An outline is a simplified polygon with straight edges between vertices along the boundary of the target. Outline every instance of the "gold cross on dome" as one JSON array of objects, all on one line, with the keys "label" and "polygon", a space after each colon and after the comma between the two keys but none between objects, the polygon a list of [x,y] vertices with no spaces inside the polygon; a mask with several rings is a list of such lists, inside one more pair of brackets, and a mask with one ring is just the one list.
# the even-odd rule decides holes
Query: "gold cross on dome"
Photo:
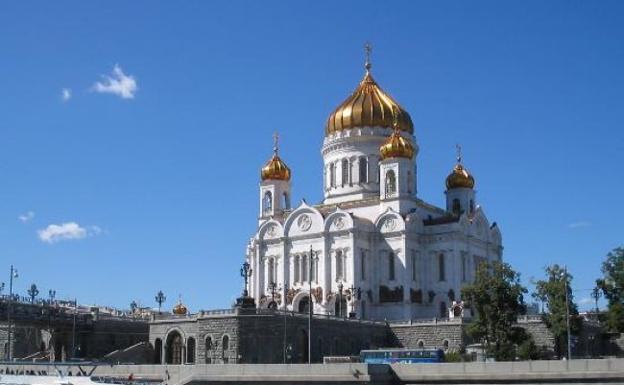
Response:
[{"label": "gold cross on dome", "polygon": [[365,58],[366,56],[365,67],[368,72],[371,69],[372,65],[370,59],[371,54],[372,50],[372,45],[369,43],[371,42],[366,42],[364,46],[365,50]]},{"label": "gold cross on dome", "polygon": [[461,163],[462,159],[462,148],[460,144],[456,144],[456,157],[457,163]]},{"label": "gold cross on dome", "polygon": [[273,150],[276,155],[278,151],[278,147],[279,135],[277,131],[273,133],[273,141],[274,143]]}]

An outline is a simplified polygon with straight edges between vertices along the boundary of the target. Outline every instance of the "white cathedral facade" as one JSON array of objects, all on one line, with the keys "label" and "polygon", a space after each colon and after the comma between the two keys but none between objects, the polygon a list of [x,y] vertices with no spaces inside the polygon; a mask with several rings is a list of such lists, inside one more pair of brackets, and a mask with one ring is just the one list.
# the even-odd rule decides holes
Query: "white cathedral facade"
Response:
[{"label": "white cathedral facade", "polygon": [[461,314],[461,287],[474,279],[476,267],[482,261],[500,260],[502,256],[501,234],[496,223],[490,224],[481,206],[477,204],[473,176],[463,167],[460,155],[446,182],[446,207],[440,208],[417,198],[416,158],[418,151],[411,117],[401,106],[379,87],[372,77],[367,59],[365,76],[356,89],[328,118],[321,152],[324,166],[324,200],[316,206],[303,202],[297,207],[291,207],[291,171],[279,157],[276,143],[273,156],[262,169],[259,196],[259,219],[257,231],[248,244],[246,258],[252,269],[248,291],[259,307],[271,307],[306,313],[311,302],[315,314],[337,315],[379,320],[403,320],[428,317],[453,317]]}]

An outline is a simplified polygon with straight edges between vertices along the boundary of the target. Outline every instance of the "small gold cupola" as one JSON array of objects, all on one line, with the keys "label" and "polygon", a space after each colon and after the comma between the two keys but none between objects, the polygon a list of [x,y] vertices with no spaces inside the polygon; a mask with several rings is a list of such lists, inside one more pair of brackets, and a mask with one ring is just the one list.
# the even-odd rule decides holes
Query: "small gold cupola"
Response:
[{"label": "small gold cupola", "polygon": [[413,124],[410,115],[395,100],[382,90],[372,77],[370,70],[372,66],[370,62],[370,56],[371,48],[370,44],[366,44],[365,49],[366,49],[365,76],[354,91],[328,118],[325,129],[325,135],[329,135],[335,132],[348,129],[364,127],[374,127],[393,128],[393,111],[397,110],[399,130],[413,134]]},{"label": "small gold cupola", "polygon": [[284,163],[278,155],[278,135],[277,132],[274,136],[274,140],[273,155],[272,157],[261,170],[261,178],[263,181],[268,180],[282,180],[286,181],[290,180],[291,172],[287,165]]},{"label": "small gold cupola", "polygon": [[188,310],[186,306],[182,303],[181,296],[180,296],[177,303],[174,307],[173,309],[173,313],[177,315],[186,315],[188,312]]},{"label": "small gold cupola", "polygon": [[414,147],[411,142],[403,137],[400,132],[400,125],[398,115],[395,109],[393,127],[394,131],[390,137],[381,145],[379,150],[382,160],[390,158],[405,158],[412,159],[415,152]]},{"label": "small gold cupola", "polygon": [[448,190],[456,188],[466,188],[473,189],[475,185],[475,181],[473,176],[469,172],[462,164],[461,147],[460,145],[457,145],[457,162],[453,169],[446,179],[446,186]]}]

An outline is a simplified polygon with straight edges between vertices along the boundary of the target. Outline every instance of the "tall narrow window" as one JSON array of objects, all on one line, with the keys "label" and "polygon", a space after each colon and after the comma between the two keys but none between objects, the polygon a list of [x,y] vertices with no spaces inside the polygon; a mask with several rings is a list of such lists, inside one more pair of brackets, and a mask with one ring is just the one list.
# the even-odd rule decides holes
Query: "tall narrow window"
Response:
[{"label": "tall narrow window", "polygon": [[275,275],[274,277],[275,266],[274,259],[272,258],[270,258],[268,262],[268,283],[270,284],[275,282]]},{"label": "tall narrow window", "polygon": [[412,253],[411,257],[412,277],[412,281],[417,281],[417,272],[418,268],[417,263],[417,256],[415,252],[413,250]]},{"label": "tall narrow window", "polygon": [[444,281],[446,280],[445,273],[445,258],[444,254],[439,254],[438,259],[439,280],[440,281]]},{"label": "tall narrow window", "polygon": [[294,265],[293,263],[294,282],[300,282],[300,259],[299,255],[295,255],[297,256],[294,256]]},{"label": "tall narrow window", "polygon": [[396,178],[395,173],[393,170],[389,170],[386,174],[385,182],[386,196],[391,196],[395,194],[396,192]]},{"label": "tall narrow window", "polygon": [[467,264],[467,259],[465,254],[463,252],[461,257],[462,269],[462,282],[466,282]]},{"label": "tall narrow window", "polygon": [[343,159],[341,165],[342,172],[341,174],[342,178],[341,182],[342,186],[344,186],[349,183],[349,162],[347,159]]},{"label": "tall narrow window", "polygon": [[408,192],[408,193],[412,193],[413,189],[413,178],[411,170],[410,172],[409,170],[407,176],[407,180],[408,186],[407,184]]},{"label": "tall narrow window", "polygon": [[470,212],[472,213],[474,210],[474,201],[472,200],[470,200]]},{"label": "tall narrow window", "polygon": [[301,267],[302,270],[301,279],[302,282],[307,282],[308,280],[308,266],[309,260],[308,262],[308,257],[305,253],[302,257],[301,262],[302,266]]},{"label": "tall narrow window", "polygon": [[272,208],[272,195],[270,191],[266,191],[263,198],[263,204],[262,202],[263,207],[263,211],[264,213],[268,213],[271,212]]},{"label": "tall narrow window", "polygon": [[285,191],[283,194],[283,202],[282,207],[285,209],[290,209],[290,199],[287,193]]},{"label": "tall narrow window", "polygon": [[332,188],[336,187],[336,167],[335,163],[331,163],[330,166],[330,187],[332,187]]},{"label": "tall narrow window", "polygon": [[388,254],[388,275],[390,281],[395,280],[395,255],[391,250]]},{"label": "tall narrow window", "polygon": [[335,261],[336,265],[336,279],[338,280],[342,280],[344,272],[343,271],[344,268],[343,263],[343,255],[342,251],[338,250],[339,251],[336,251]]},{"label": "tall narrow window", "polygon": [[461,214],[461,205],[459,199],[455,198],[452,203],[452,212],[457,215]]},{"label": "tall narrow window", "polygon": [[366,157],[360,157],[359,160],[359,183],[367,183],[368,181],[368,162]]},{"label": "tall narrow window", "polygon": [[366,278],[366,252],[365,250],[361,250],[361,280],[365,280]]}]

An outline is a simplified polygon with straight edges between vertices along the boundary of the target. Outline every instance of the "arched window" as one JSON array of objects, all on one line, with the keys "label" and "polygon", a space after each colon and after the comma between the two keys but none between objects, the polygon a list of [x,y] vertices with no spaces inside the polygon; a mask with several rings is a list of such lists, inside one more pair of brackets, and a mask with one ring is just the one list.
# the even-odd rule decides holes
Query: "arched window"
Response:
[{"label": "arched window", "polygon": [[349,183],[349,162],[347,159],[343,159],[341,163],[341,171],[342,181],[341,179],[342,186],[344,186]]},{"label": "arched window", "polygon": [[388,277],[390,281],[395,280],[395,255],[392,251],[388,253]]},{"label": "arched window", "polygon": [[334,188],[335,186],[336,188],[336,167],[335,163],[331,163],[329,167],[330,169],[330,187]]},{"label": "arched window", "polygon": [[440,318],[447,318],[448,314],[448,311],[447,306],[445,302],[441,302],[440,305]]},{"label": "arched window", "polygon": [[359,183],[367,183],[368,181],[368,162],[366,157],[360,157],[359,160]]},{"label": "arched window", "polygon": [[417,256],[414,250],[412,250],[411,260],[412,270],[412,281],[417,281],[418,269],[418,263]]},{"label": "arched window", "polygon": [[396,192],[396,178],[394,170],[388,170],[386,174],[385,182],[386,196],[391,196],[395,194]]},{"label": "arched window", "polygon": [[205,352],[206,350],[205,356],[205,360],[206,364],[211,364],[212,362],[212,352],[213,354],[212,348],[213,350],[212,338],[211,336],[207,336],[205,342]]},{"label": "arched window", "polygon": [[300,259],[299,255],[296,255],[294,258],[294,282],[300,282]]},{"label": "arched window", "polygon": [[287,193],[285,191],[282,196],[283,199],[282,206],[285,209],[290,209],[290,199]]},{"label": "arched window", "polygon": [[224,356],[227,350],[229,350],[229,337],[228,335],[224,335],[222,338],[222,348]]},{"label": "arched window", "polygon": [[343,260],[343,254],[341,250],[337,250],[336,253],[335,259],[336,265],[336,280],[342,280],[343,278],[344,271]]},{"label": "arched window", "polygon": [[424,341],[420,340],[417,345],[419,349],[424,349]]},{"label": "arched window", "polygon": [[461,207],[460,200],[456,198],[452,200],[452,212],[457,215],[461,214]]},{"label": "arched window", "polygon": [[413,175],[411,171],[408,171],[407,177],[407,181],[408,185],[407,184],[408,192],[408,193],[412,193],[413,191],[414,180],[413,179]]},{"label": "arched window", "polygon": [[474,210],[474,201],[472,200],[470,200],[470,212],[472,213]]},{"label": "arched window", "polygon": [[187,339],[187,358],[186,362],[190,364],[194,364],[195,362],[195,340],[192,336]]},{"label": "arched window", "polygon": [[444,254],[439,254],[438,259],[439,280],[440,281],[445,281],[445,258]]},{"label": "arched window", "polygon": [[263,208],[263,212],[265,213],[269,213],[272,209],[272,195],[270,191],[266,191],[263,198],[263,204],[262,202]]},{"label": "arched window", "polygon": [[361,280],[365,280],[366,278],[366,252],[365,250],[361,250]]}]

